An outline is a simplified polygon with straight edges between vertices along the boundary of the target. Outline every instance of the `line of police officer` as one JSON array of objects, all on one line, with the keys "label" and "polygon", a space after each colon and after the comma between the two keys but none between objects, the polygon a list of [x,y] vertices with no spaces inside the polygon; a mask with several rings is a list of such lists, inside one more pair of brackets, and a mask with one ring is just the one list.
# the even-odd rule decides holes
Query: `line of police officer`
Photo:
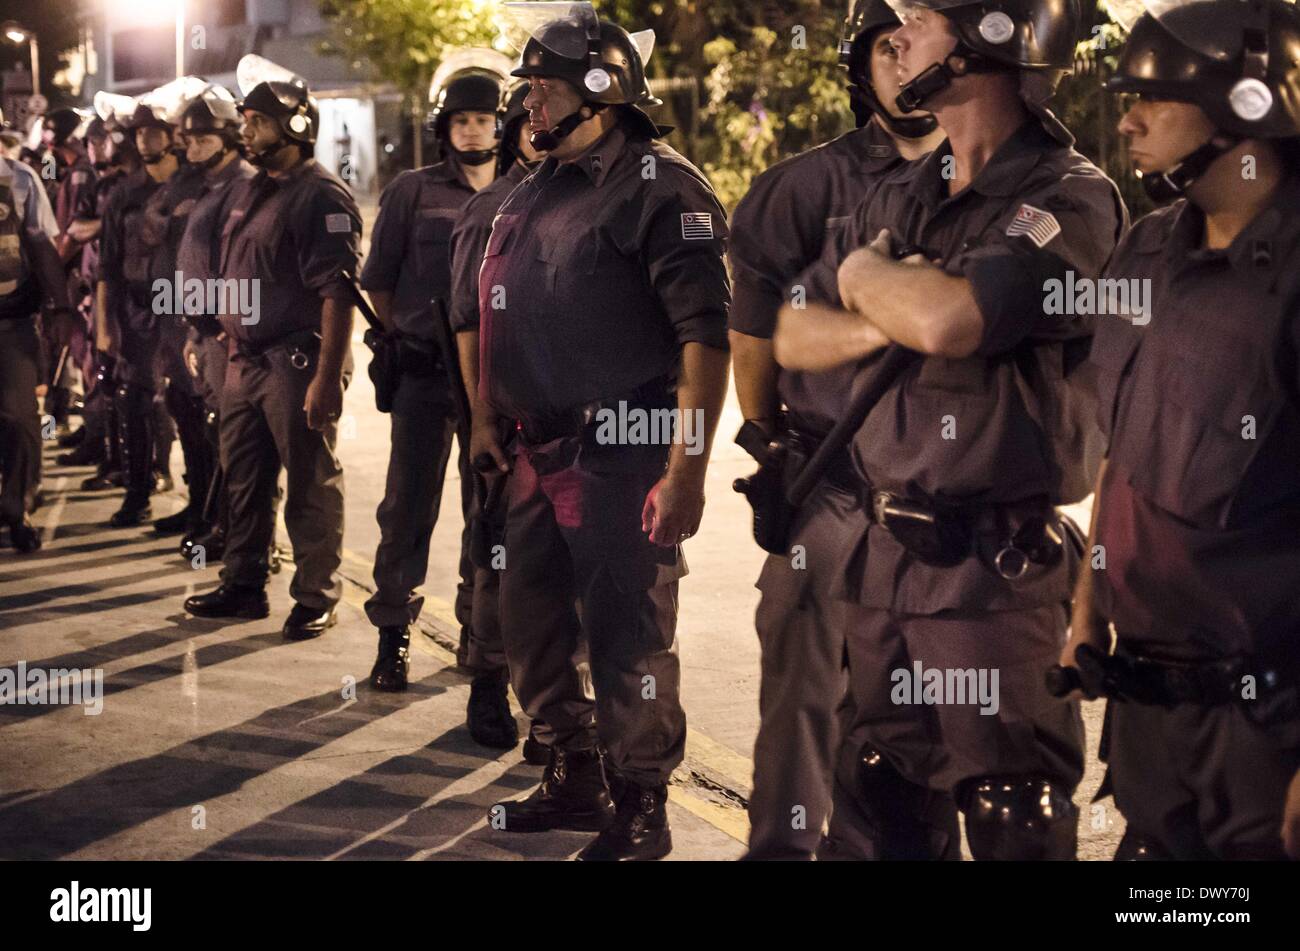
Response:
[{"label": "line of police officer", "polygon": [[[438,118],[448,157],[397,179],[383,195],[374,250],[363,273],[391,347],[393,443],[369,616],[380,632],[373,686],[401,690],[456,415],[430,298],[448,297],[471,418],[462,439],[462,632],[474,679],[468,720],[479,741],[507,748],[518,740],[505,696],[506,676],[539,732],[532,753],[547,760],[539,788],[488,813],[502,834],[574,829],[598,832],[581,859],[653,859],[671,851],[666,789],[686,743],[675,630],[681,543],[699,529],[709,445],[725,390],[729,335],[746,422],[794,474],[812,456],[827,465],[763,569],[757,626],[764,658],[750,858],[956,858],[959,811],[976,859],[1074,858],[1083,743],[1078,695],[1110,697],[1103,754],[1128,831],[1118,857],[1300,857],[1300,712],[1296,444],[1300,428],[1300,235],[1295,224],[1300,127],[1300,18],[1287,0],[1153,0],[1134,24],[1112,87],[1140,97],[1120,124],[1153,198],[1178,200],[1128,229],[1124,204],[1046,105],[1082,28],[1077,0],[857,0],[841,45],[860,129],[760,175],[729,226],[704,176],[658,138],[644,66],[653,39],[598,19],[589,4],[508,3],[522,53],[505,131],[496,118],[506,71],[477,53],[446,70]],[[220,455],[230,517],[221,588],[185,602],[199,616],[263,617],[276,475],[288,469],[286,515],[297,567],[286,637],[316,637],[334,620],[342,530],[342,479],[333,443],[346,379],[359,219],[345,188],[309,159],[319,118],[303,81],[286,75],[251,84],[239,106],[250,173],[231,147],[232,110],[211,92],[191,120],[194,193],[158,201],[155,226],[186,215],[178,262],[209,274],[263,282],[259,319],[221,311],[205,337],[222,342]],[[148,501],[138,460],[150,338],[115,242],[149,239],[120,223],[133,190],[158,192],[174,178],[141,116],[137,136],[146,165],[109,199],[100,273],[119,320],[129,517]],[[999,671],[998,708],[898,703],[893,674],[914,668]],[[1104,277],[1149,279],[1156,292],[1140,314],[1051,314],[1045,288]],[[611,408],[703,415],[703,448],[610,442],[595,421]],[[1097,485],[1091,548],[1058,511]],[[729,240],[735,300],[722,261]]]}]

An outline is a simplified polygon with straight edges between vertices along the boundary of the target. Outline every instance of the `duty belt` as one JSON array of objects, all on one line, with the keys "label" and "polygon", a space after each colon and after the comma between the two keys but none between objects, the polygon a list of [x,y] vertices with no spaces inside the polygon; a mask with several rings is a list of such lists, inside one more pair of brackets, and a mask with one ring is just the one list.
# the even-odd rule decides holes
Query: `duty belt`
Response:
[{"label": "duty belt", "polygon": [[[1028,572],[1031,565],[1050,566],[1057,563],[1071,534],[1065,527],[1065,518],[1055,513],[1046,496],[1007,503],[986,503],[971,505],[941,505],[912,499],[859,484],[860,500],[872,521],[888,532],[923,563],[938,567],[953,567],[980,551],[975,539],[993,537],[991,568],[1005,580],[1017,580]],[[1076,554],[1081,553],[1081,546],[1075,541]]]},{"label": "duty belt", "polygon": [[[828,466],[822,478],[828,485],[851,495],[859,495],[863,484],[854,471],[849,447],[847,446],[838,452]],[[794,474],[814,453],[826,435],[810,433],[794,428],[788,428],[784,436],[789,454],[794,461]]]},{"label": "duty belt", "polygon": [[251,363],[264,364],[266,356],[277,351],[285,350],[289,351],[291,364],[298,369],[306,369],[310,363],[310,354],[318,350],[321,340],[319,332],[309,329],[291,333],[264,343],[253,343],[232,338],[233,348],[230,355],[232,359],[240,359]]},{"label": "duty belt", "polygon": [[552,415],[516,419],[516,428],[524,444],[528,446],[540,446],[558,439],[578,437],[595,419],[597,413],[604,408],[617,407],[620,402],[625,402],[630,407],[648,407],[662,402],[664,408],[670,408],[673,404],[669,402],[670,392],[667,377],[658,377],[621,394],[584,403]]},{"label": "duty belt", "polygon": [[1246,700],[1246,677],[1252,677],[1256,689],[1248,699],[1255,699],[1288,683],[1281,669],[1244,654],[1209,660],[1187,661],[1153,657],[1120,640],[1114,654],[1101,659],[1099,663],[1102,686],[1101,695],[1145,705],[1173,706],[1179,704],[1217,706]]}]

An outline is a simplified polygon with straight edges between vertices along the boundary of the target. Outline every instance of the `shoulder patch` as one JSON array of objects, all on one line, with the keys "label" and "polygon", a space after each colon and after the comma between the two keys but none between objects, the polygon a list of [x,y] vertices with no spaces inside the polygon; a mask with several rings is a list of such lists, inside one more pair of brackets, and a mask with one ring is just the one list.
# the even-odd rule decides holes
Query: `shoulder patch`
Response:
[{"label": "shoulder patch", "polygon": [[1021,205],[1013,221],[1005,231],[1009,237],[1026,236],[1038,247],[1042,248],[1061,232],[1059,222],[1052,213],[1035,207],[1026,203]]},{"label": "shoulder patch", "polygon": [[347,233],[351,231],[351,224],[349,216],[345,213],[330,213],[325,216],[326,229],[328,233]]},{"label": "shoulder patch", "polygon": [[699,212],[697,213],[681,213],[681,221],[682,239],[687,240],[710,240],[714,239],[714,233],[711,212]]}]

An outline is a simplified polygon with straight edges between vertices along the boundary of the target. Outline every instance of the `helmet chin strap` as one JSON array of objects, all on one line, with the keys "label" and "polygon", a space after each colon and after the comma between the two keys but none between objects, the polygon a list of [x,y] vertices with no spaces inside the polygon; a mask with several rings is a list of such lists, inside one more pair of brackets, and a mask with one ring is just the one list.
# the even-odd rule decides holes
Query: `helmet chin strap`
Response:
[{"label": "helmet chin strap", "polygon": [[559,145],[560,141],[567,137],[582,123],[604,109],[605,105],[584,102],[577,110],[567,116],[551,129],[530,133],[530,144],[535,150],[549,152]]},{"label": "helmet chin strap", "polygon": [[1141,183],[1149,198],[1158,203],[1168,202],[1183,196],[1188,188],[1200,178],[1218,158],[1235,148],[1243,139],[1238,136],[1217,133],[1209,140],[1185,156],[1169,170],[1141,176]]},{"label": "helmet chin strap", "polygon": [[251,148],[247,149],[247,160],[253,165],[259,167],[265,167],[268,162],[281,152],[284,148],[297,143],[283,136],[273,145],[260,151],[255,151]]},{"label": "helmet chin strap", "polygon": [[848,87],[851,105],[858,128],[864,127],[871,119],[873,115],[878,116],[888,131],[903,138],[914,139],[922,138],[938,127],[937,120],[933,115],[904,117],[893,116],[876,95],[873,89],[850,83]]},{"label": "helmet chin strap", "polygon": [[[941,63],[934,63],[908,82],[900,85],[900,91],[896,99],[896,104],[903,113],[913,113],[937,93],[949,87],[960,76],[985,69],[984,62],[980,56],[960,41]],[[960,71],[954,70],[951,63],[955,57],[964,61],[964,68]]]},{"label": "helmet chin strap", "polygon": [[459,162],[466,165],[473,166],[483,165],[495,158],[498,152],[498,147],[494,145],[491,149],[467,150],[461,150],[448,146]]}]

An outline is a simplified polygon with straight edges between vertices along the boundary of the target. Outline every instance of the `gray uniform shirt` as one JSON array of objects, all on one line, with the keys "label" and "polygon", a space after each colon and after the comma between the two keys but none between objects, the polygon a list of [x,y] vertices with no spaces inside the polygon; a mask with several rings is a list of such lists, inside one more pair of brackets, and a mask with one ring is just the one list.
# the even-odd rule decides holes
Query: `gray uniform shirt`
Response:
[{"label": "gray uniform shirt", "polygon": [[529,173],[529,169],[516,161],[508,171],[472,197],[465,205],[452,234],[450,251],[452,263],[451,269],[452,297],[449,314],[453,332],[477,331],[479,326],[478,301],[478,277],[494,220],[502,204],[512,191]]},{"label": "gray uniform shirt", "polygon": [[1242,652],[1282,653],[1300,665],[1300,347],[1300,177],[1292,173],[1275,198],[1224,250],[1203,249],[1204,215],[1185,199],[1141,219],[1120,246],[1106,276],[1149,287],[1149,310],[1135,322],[1111,316],[1100,319],[1091,359],[1099,370],[1100,422],[1110,435],[1107,470],[1098,505],[1096,540],[1106,553],[1105,569],[1094,572],[1101,603],[1120,635],[1170,654],[1211,658]]},{"label": "gray uniform shirt", "polygon": [[[904,162],[888,133],[873,121],[827,143],[774,165],[757,177],[733,213],[728,256],[731,266],[734,299],[730,314],[730,329],[751,336],[771,339],[781,305],[793,300],[795,279],[830,245],[875,181]],[[821,373],[781,370],[778,387],[793,426],[812,435],[822,435],[834,425],[838,400],[850,387],[856,368],[848,365]]]},{"label": "gray uniform shirt", "polygon": [[361,277],[361,286],[368,290],[387,291],[393,293],[393,318],[399,332],[426,340],[435,340],[430,305],[433,298],[451,299],[450,242],[452,231],[466,202],[476,194],[452,159],[399,175],[384,189],[369,251]]},{"label": "gray uniform shirt", "polygon": [[[1079,395],[1063,381],[1069,341],[1089,342],[1091,318],[1045,313],[1046,281],[1098,277],[1126,225],[1126,213],[1114,184],[1083,156],[1055,138],[1036,120],[1029,120],[999,148],[968,187],[949,198],[943,171],[951,150],[947,141],[924,159],[900,167],[880,182],[821,260],[800,278],[810,298],[840,306],[836,273],[844,257],[888,228],[895,249],[915,245],[947,272],[968,279],[984,320],[983,338],[974,354],[961,360],[930,356],[915,364],[885,393],[853,440],[854,467],[871,487],[920,501],[973,507],[1044,497],[1056,502],[1075,501],[1088,493],[1100,440],[1091,415],[1073,404]],[[998,610],[1068,600],[1071,585],[1065,559],[1054,569],[1034,569],[1020,582],[1008,583],[974,557],[953,568],[934,568],[917,561],[884,530],[874,525],[868,534],[864,577],[850,579],[850,595],[866,605],[923,615],[946,609]],[[874,357],[859,371],[863,377],[876,371]]]},{"label": "gray uniform shirt", "polygon": [[361,229],[360,213],[346,186],[310,158],[279,179],[262,172],[236,186],[221,238],[220,271],[222,278],[257,282],[258,304],[256,315],[224,314],[220,317],[223,328],[234,339],[263,347],[294,332],[320,329],[322,299],[353,300],[339,273],[346,268],[354,271],[358,264]]}]

